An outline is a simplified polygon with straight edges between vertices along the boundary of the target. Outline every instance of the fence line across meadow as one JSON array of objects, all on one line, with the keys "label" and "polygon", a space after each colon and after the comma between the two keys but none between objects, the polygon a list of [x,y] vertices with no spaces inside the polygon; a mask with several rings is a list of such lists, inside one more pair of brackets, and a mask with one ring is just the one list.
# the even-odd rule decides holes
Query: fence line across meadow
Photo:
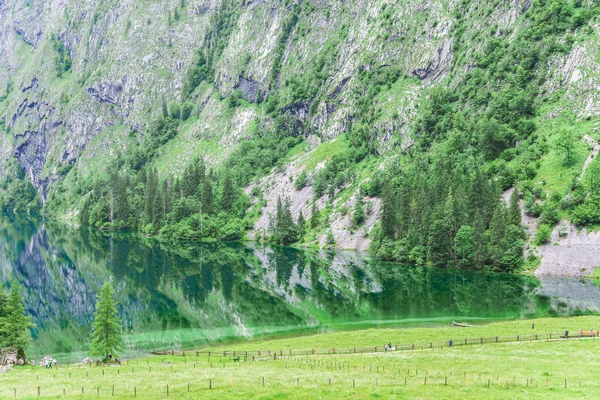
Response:
[{"label": "fence line across meadow", "polygon": [[82,386],[72,382],[63,386],[49,388],[33,383],[25,390],[6,384],[0,387],[0,393],[5,398],[30,397],[56,397],[84,396],[105,397],[110,396],[147,397],[154,398],[166,396],[179,396],[192,392],[196,393],[222,389],[230,389],[234,387],[253,388],[299,388],[311,389],[344,387],[348,389],[386,387],[404,387],[408,386],[462,388],[470,387],[477,388],[511,389],[544,388],[551,390],[574,388],[578,389],[594,387],[587,381],[574,377],[537,378],[520,376],[512,378],[489,375],[451,376],[446,375],[430,376],[381,376],[369,377],[352,375],[344,378],[323,375],[320,380],[303,377],[280,379],[261,376],[249,377],[230,376],[208,378],[192,381],[185,381],[139,386],[108,380],[92,386],[87,382]]},{"label": "fence line across meadow", "polygon": [[[173,356],[221,356],[226,357],[230,356],[235,358],[240,357],[270,357],[324,355],[362,354],[386,352],[385,346],[370,346],[368,347],[336,348],[287,349],[285,350],[225,350],[221,351],[207,350],[155,350],[150,353],[154,355]],[[565,337],[563,333],[552,333],[540,334],[520,335],[467,338],[452,340],[452,347],[498,343],[509,343],[543,341],[557,340]],[[450,347],[450,341],[427,342],[427,343],[392,345],[392,350],[387,351],[404,351],[421,350]],[[588,338],[590,337],[594,338],[598,335],[597,330],[594,335],[586,334],[581,334],[569,335],[568,339]]]}]

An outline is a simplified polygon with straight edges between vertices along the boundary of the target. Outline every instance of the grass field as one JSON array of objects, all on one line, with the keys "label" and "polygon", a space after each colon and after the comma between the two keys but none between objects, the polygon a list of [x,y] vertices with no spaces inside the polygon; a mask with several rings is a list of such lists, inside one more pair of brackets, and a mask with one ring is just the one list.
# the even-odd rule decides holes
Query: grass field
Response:
[{"label": "grass field", "polygon": [[[570,398],[595,398],[600,391],[600,382],[597,378],[600,362],[596,355],[600,349],[600,339],[583,339],[526,341],[516,342],[381,353],[284,357],[256,357],[234,362],[233,357],[202,353],[198,358],[193,351],[185,356],[158,356],[126,361],[120,366],[107,367],[71,365],[48,370],[40,367],[20,367],[3,375],[0,387],[0,398],[19,398],[38,398],[38,387],[42,398],[114,398],[121,398],[165,399],[170,398],[194,399],[199,398],[231,399],[244,398],[268,399],[411,398],[436,398],[453,399],[476,398]],[[377,329],[327,334],[218,347],[210,351],[268,349],[274,350],[381,345],[386,342],[405,344],[448,340],[451,336],[456,343],[463,339],[491,336],[530,335],[532,321],[541,339],[549,332],[560,332],[567,328],[574,334],[580,329],[600,328],[600,318],[596,316],[581,317],[528,320],[500,322],[472,328],[449,328]]]}]

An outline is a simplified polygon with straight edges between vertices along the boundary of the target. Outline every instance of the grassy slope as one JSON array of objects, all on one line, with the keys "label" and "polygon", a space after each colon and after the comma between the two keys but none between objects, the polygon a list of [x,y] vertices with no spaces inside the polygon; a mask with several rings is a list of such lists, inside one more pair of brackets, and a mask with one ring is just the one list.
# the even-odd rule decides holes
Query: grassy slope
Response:
[{"label": "grassy slope", "polygon": [[[0,397],[12,397],[15,387],[19,398],[35,398],[38,385],[44,398],[60,398],[64,389],[68,397],[85,398],[97,397],[97,387],[101,396],[110,396],[114,384],[116,398],[131,398],[135,388],[138,398],[167,398],[167,383],[169,387],[169,398],[320,398],[324,399],[381,397],[386,398],[440,398],[453,399],[476,398],[593,398],[600,388],[595,372],[600,366],[600,359],[589,356],[600,350],[600,340],[585,339],[547,342],[496,344],[397,353],[358,355],[315,356],[251,362],[233,362],[230,357],[176,357],[154,357],[131,361],[120,367],[71,367],[51,370],[27,367],[6,374],[0,389]],[[252,348],[321,347],[333,344],[338,348],[362,344],[379,344],[392,340],[405,343],[464,337],[472,337],[531,333],[531,320],[496,323],[469,329],[447,328],[424,328],[400,330],[373,330],[337,333],[240,345],[236,348]],[[599,327],[598,317],[579,317],[564,319],[535,319],[536,332],[559,331],[567,328],[574,332],[581,327]],[[211,379],[213,390],[207,389]],[[448,385],[443,384],[448,377]]]}]

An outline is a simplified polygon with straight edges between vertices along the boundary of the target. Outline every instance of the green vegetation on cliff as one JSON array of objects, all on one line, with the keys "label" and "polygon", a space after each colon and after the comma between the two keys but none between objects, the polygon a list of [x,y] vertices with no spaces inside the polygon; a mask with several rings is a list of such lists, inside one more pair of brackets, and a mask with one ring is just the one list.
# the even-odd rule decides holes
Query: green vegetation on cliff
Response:
[{"label": "green vegetation on cliff", "polygon": [[[529,217],[537,218],[543,234],[534,244],[541,245],[561,218],[580,226],[600,224],[600,195],[596,191],[600,163],[585,157],[597,144],[594,94],[588,94],[597,70],[596,24],[600,10],[597,2],[543,0],[486,2],[464,0],[451,7],[443,0],[396,5],[375,1],[322,2],[268,1],[259,4],[224,0],[211,9],[159,2],[146,9],[133,0],[128,0],[121,20],[102,5],[91,11],[93,21],[74,22],[75,9],[64,8],[64,22],[33,41],[27,29],[18,30],[34,49],[31,55],[16,47],[8,52],[17,72],[0,80],[8,86],[0,101],[6,138],[0,135],[0,165],[11,167],[0,175],[0,207],[14,213],[35,212],[37,197],[25,180],[31,180],[44,200],[44,214],[49,219],[74,220],[97,229],[128,229],[172,239],[195,240],[208,238],[230,240],[265,236],[278,243],[338,244],[342,247],[370,241],[373,254],[382,259],[430,265],[517,270],[524,266],[523,248],[529,239],[516,217],[520,199]],[[40,56],[53,60],[52,75],[38,72]],[[515,194],[509,208],[501,194],[514,187]],[[285,179],[292,183],[296,192],[286,193]],[[116,46],[118,54],[108,53],[106,43]],[[107,27],[117,20],[118,36]],[[79,123],[88,112],[96,116]],[[298,196],[303,189],[312,199]],[[130,49],[132,41],[142,50]]]}]

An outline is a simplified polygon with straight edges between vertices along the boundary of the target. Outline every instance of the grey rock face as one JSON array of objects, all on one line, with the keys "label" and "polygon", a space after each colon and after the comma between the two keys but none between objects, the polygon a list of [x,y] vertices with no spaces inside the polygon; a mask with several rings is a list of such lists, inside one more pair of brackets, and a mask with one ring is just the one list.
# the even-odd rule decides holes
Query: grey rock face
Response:
[{"label": "grey rock face", "polygon": [[240,76],[238,83],[234,87],[234,89],[238,89],[242,91],[245,99],[250,102],[255,102],[259,93],[259,82],[255,81],[251,79]]}]

